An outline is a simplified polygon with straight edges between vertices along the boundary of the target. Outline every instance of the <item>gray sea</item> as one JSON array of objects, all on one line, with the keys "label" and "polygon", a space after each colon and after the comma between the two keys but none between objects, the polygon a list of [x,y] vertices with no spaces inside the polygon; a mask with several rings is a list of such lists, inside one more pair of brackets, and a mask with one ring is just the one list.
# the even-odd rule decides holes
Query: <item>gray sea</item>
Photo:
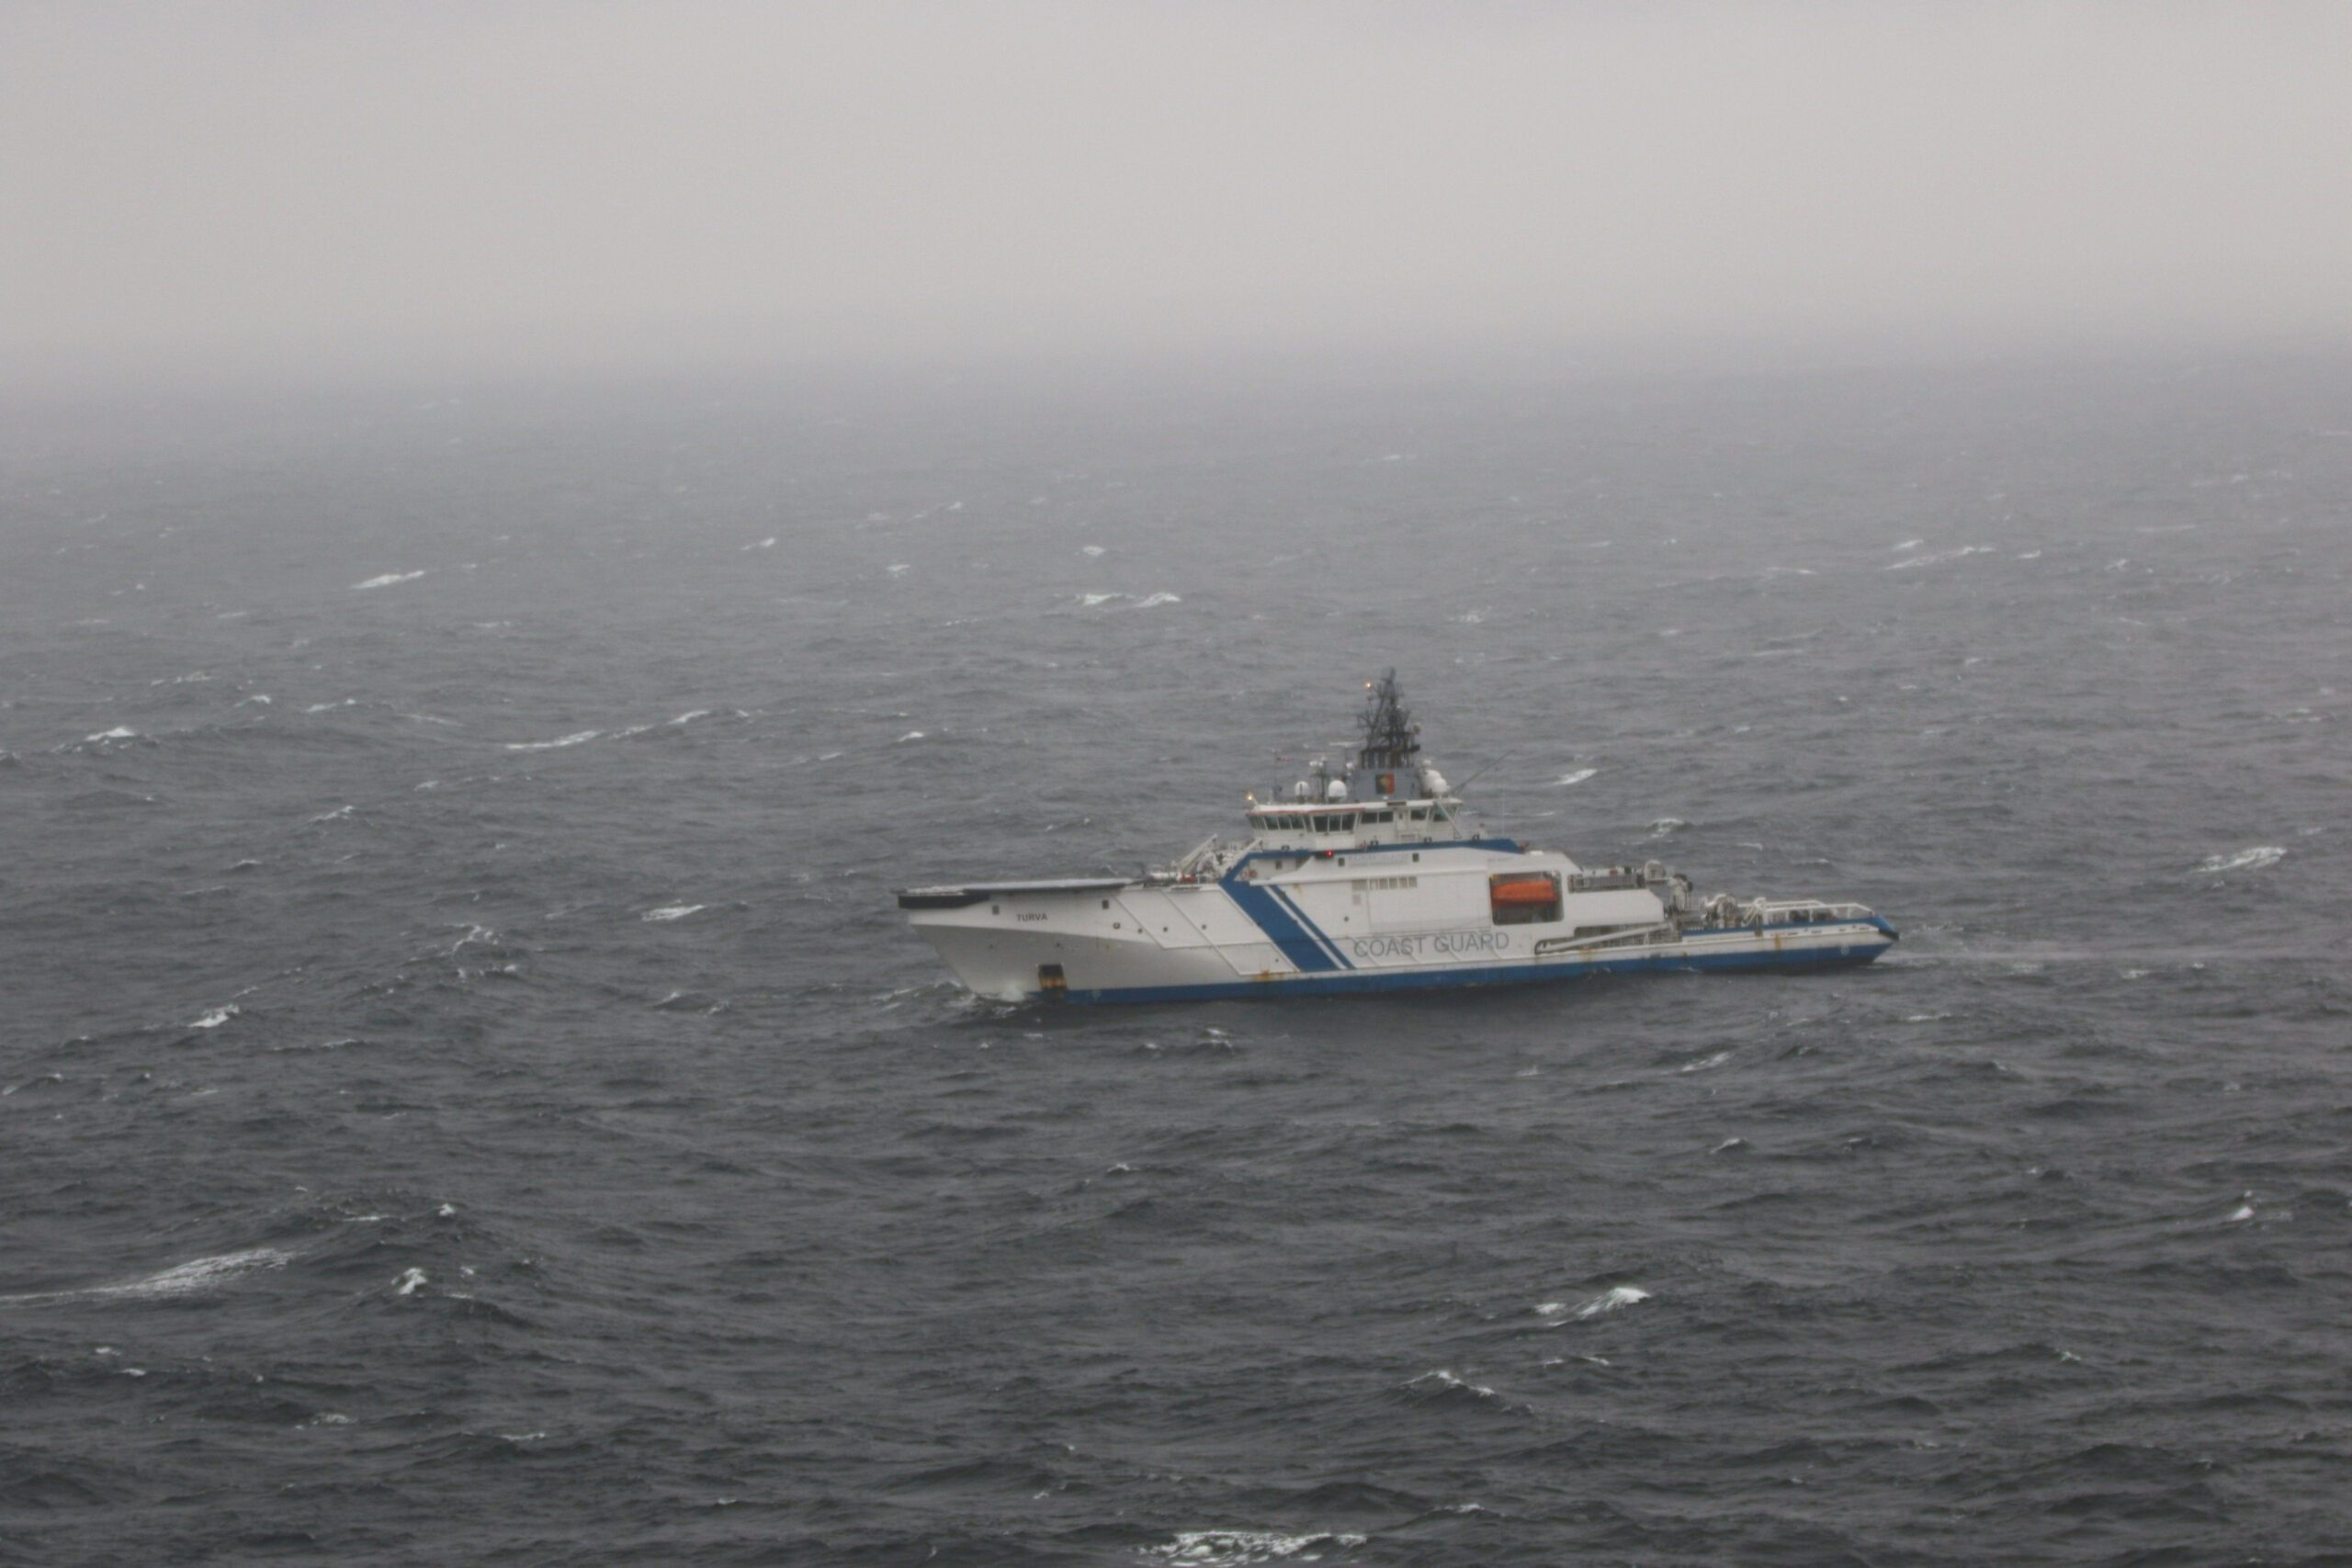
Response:
[{"label": "gray sea", "polygon": [[[2352,1561],[2352,361],[2318,356],[1647,376],[1500,371],[705,379],[11,404],[0,412],[0,1555],[10,1562],[1046,1564],[2290,1563]],[[1088,1010],[977,1003],[903,927],[891,889],[961,876],[1125,873],[1238,825],[1242,798],[1347,737],[1364,679],[1389,665],[1487,827],[1600,863],[1662,858],[1711,891],[1863,899],[1905,933],[1871,969],[1766,976],[1654,976],[1428,997]]]}]

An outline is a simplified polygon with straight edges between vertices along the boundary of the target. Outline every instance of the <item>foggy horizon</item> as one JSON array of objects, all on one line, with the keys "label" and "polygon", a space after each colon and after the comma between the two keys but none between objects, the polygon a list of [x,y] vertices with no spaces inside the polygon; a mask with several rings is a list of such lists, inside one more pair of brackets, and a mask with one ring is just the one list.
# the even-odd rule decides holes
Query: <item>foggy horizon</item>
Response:
[{"label": "foggy horizon", "polygon": [[2352,14],[2340,6],[2189,7],[889,7],[844,13],[704,4],[572,8],[17,7],[0,18],[1,388],[804,364],[869,367],[1284,356],[1560,355],[1627,364],[1701,356],[1905,355],[2343,344],[2352,302],[2352,120],[2344,92]]}]

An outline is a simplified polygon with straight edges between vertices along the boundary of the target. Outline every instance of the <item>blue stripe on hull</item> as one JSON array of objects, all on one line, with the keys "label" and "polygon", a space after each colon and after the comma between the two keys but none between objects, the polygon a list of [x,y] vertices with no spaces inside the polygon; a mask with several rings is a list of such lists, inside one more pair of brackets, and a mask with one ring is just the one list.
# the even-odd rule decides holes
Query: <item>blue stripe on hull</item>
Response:
[{"label": "blue stripe on hull", "polygon": [[[1310,974],[1335,971],[1340,966],[1290,914],[1283,902],[1264,886],[1250,881],[1229,880],[1223,885],[1237,905],[1273,942],[1296,969]],[[1181,992],[1184,987],[1164,988],[1155,987],[1151,990],[1173,989]],[[1114,998],[1121,993],[1101,993]]]},{"label": "blue stripe on hull", "polygon": [[1277,885],[1272,885],[1269,888],[1306,931],[1332,959],[1336,967],[1351,970],[1358,967],[1340,952],[1332,938],[1320,928],[1307,913],[1294,893]]},{"label": "blue stripe on hull", "polygon": [[1765,952],[1629,956],[1576,964],[1507,964],[1425,970],[1357,971],[1262,981],[1068,991],[1068,1001],[1091,1003],[1130,1003],[1343,995],[1436,988],[1511,985],[1579,978],[1594,975],[1655,972],[1818,968],[1866,964],[1881,955],[1890,944],[1872,943],[1862,949],[1845,948],[1804,953]]}]

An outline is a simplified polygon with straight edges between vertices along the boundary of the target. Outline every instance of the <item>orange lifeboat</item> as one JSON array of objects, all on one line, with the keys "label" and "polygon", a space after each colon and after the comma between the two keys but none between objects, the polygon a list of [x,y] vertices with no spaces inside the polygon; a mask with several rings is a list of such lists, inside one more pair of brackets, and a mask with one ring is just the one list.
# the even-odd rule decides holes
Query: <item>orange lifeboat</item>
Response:
[{"label": "orange lifeboat", "polygon": [[1510,925],[1555,920],[1561,917],[1559,883],[1550,874],[1501,874],[1490,877],[1491,915],[1496,925]]},{"label": "orange lifeboat", "polygon": [[1548,874],[1521,877],[1496,877],[1491,886],[1492,901],[1497,907],[1510,908],[1555,904],[1560,899],[1557,885]]}]

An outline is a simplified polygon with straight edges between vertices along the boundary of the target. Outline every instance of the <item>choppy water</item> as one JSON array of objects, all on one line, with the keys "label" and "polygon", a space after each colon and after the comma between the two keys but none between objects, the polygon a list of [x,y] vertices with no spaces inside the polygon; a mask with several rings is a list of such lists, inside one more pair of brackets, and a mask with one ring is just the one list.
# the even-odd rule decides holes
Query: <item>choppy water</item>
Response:
[{"label": "choppy water", "polygon": [[[0,1556],[52,1563],[213,1560],[1094,1564],[2312,1561],[2352,1531],[2352,987],[2345,976],[2352,365],[2305,361],[1534,385],[795,389],[735,385],[8,415],[0,505]],[[1361,678],[1390,662],[1490,825],[1600,861],[1667,857],[1709,889],[1862,897],[1906,933],[1878,967],[1811,976],[1648,978],[1484,995],[1091,1011],[1003,1010],[961,998],[889,906],[910,880],[1127,870],[1235,823],[1240,794],[1344,733]]]}]

